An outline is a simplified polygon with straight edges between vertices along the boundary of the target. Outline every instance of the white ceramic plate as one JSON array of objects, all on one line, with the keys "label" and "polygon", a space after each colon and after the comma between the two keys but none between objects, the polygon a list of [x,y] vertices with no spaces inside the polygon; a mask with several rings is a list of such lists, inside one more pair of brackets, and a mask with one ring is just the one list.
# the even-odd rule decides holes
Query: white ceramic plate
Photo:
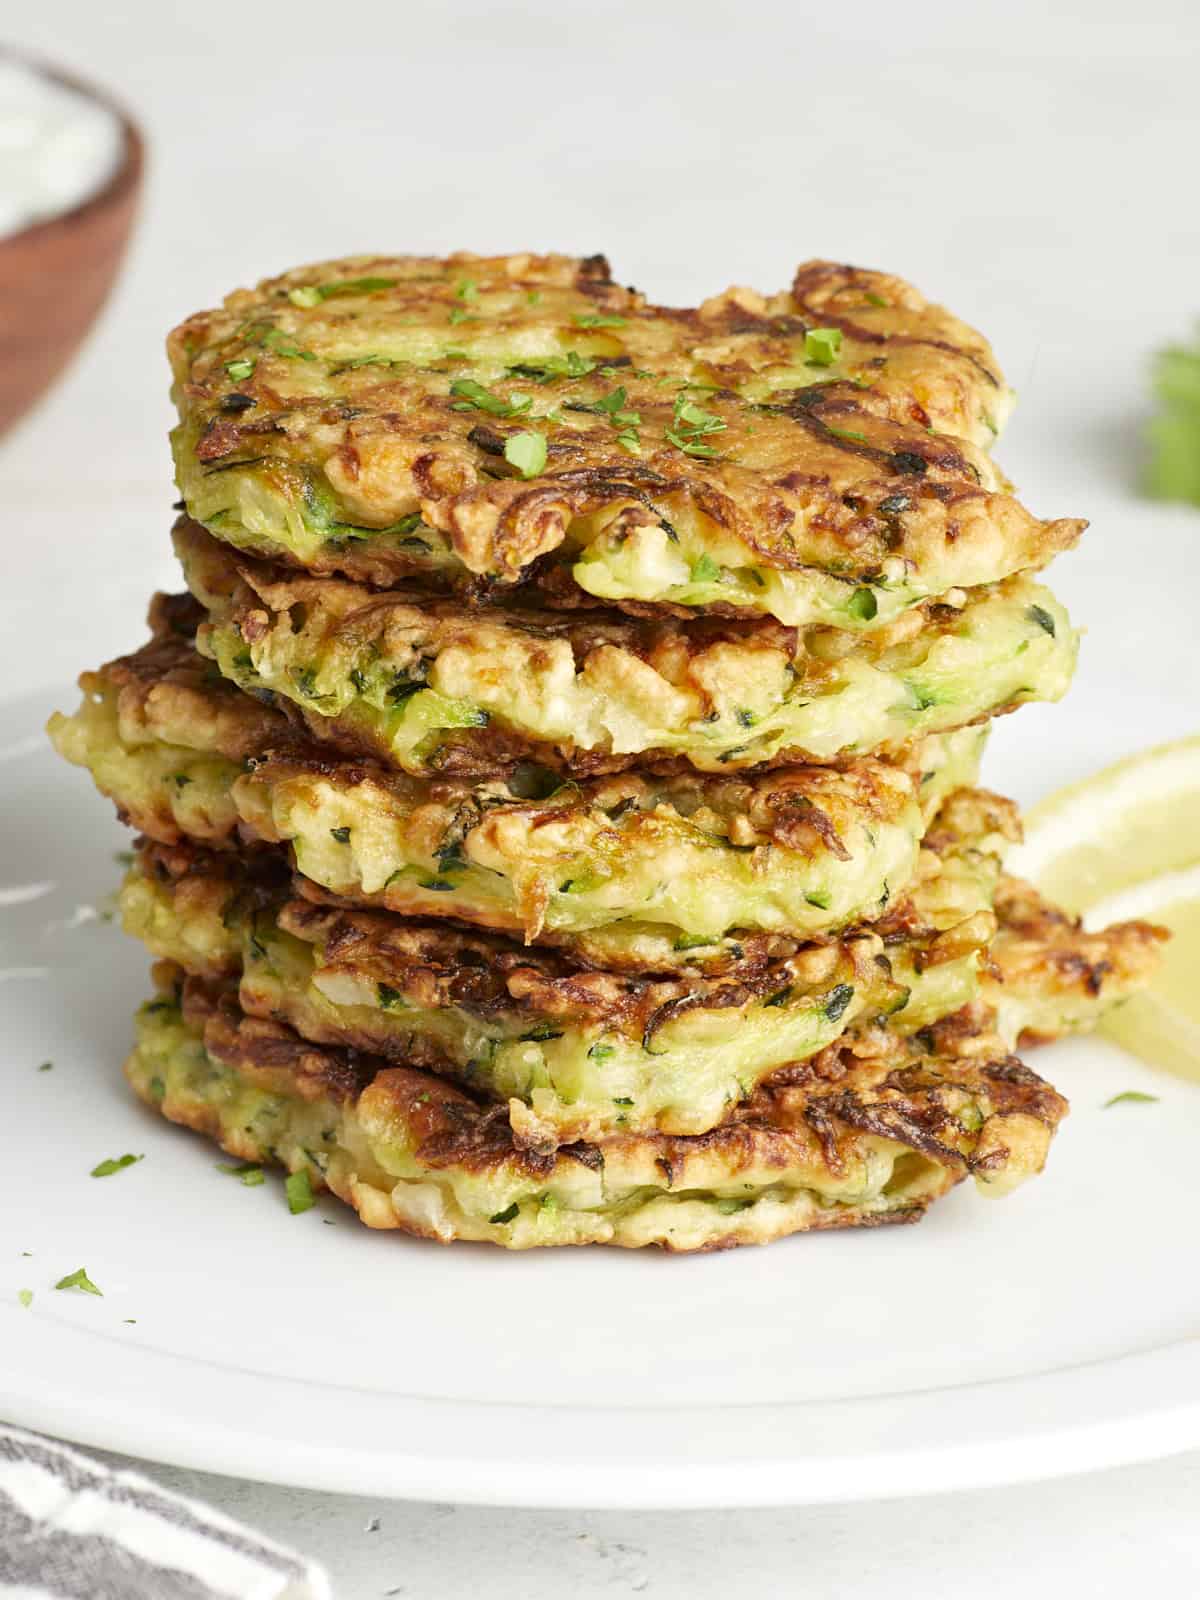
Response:
[{"label": "white ceramic plate", "polygon": [[[916,1227],[798,1238],[766,1248],[693,1258],[594,1250],[507,1255],[487,1247],[442,1248],[364,1229],[332,1200],[293,1218],[276,1180],[254,1190],[217,1171],[214,1147],[158,1121],[132,1101],[119,1076],[134,1007],[147,992],[144,955],[95,913],[119,874],[112,856],[128,842],[81,774],[61,768],[37,734],[51,701],[11,704],[0,718],[0,1020],[6,1141],[0,1165],[0,1416],[87,1443],[240,1476],[416,1499],[553,1506],[699,1506],[834,1501],[1021,1480],[1153,1456],[1200,1445],[1200,1277],[1194,1272],[1200,1088],[1162,1078],[1097,1042],[1073,1042],[1039,1054],[1037,1064],[1075,1103],[1044,1176],[1006,1201],[987,1201],[963,1186]],[[1072,699],[1072,713],[1033,708],[999,728],[989,781],[1023,795],[1082,770],[1131,745],[1185,729],[1186,707],[1151,703],[1119,660]],[[83,1265],[104,1297],[53,1291],[55,1280]],[[146,1159],[105,1180],[88,1176],[97,1160],[129,1151]],[[1160,1094],[1160,1103],[1100,1109],[1110,1094],[1133,1087]]]}]

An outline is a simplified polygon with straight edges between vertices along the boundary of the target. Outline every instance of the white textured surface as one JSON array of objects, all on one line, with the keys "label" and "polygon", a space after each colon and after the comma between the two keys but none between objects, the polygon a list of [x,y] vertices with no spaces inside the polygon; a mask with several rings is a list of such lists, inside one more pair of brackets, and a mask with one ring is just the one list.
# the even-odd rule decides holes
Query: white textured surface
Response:
[{"label": "white textured surface", "polygon": [[708,1513],[568,1513],[425,1507],[261,1488],[210,1475],[155,1466],[151,1474],[167,1487],[200,1498],[297,1547],[322,1552],[332,1567],[337,1600],[402,1596],[409,1600],[563,1600],[599,1600],[642,1595],[648,1600],[739,1600],[746,1595],[772,1600],[906,1600],[912,1597],[1012,1600],[1014,1592],[1032,1600],[1123,1600],[1150,1590],[1188,1597],[1200,1589],[1200,1539],[1194,1514],[1200,1490],[1200,1457],[1157,1468],[1129,1469],[1044,1485],[885,1503],[866,1508],[838,1507]]},{"label": "white textured surface", "polygon": [[[1164,603],[1198,579],[1200,523],[1187,511],[1142,506],[1131,492],[1147,350],[1184,327],[1199,308],[1200,217],[1191,196],[1200,128],[1195,82],[1200,26],[1191,0],[1053,8],[1039,2],[802,7],[792,4],[524,5],[518,15],[477,1],[443,8],[392,3],[173,6],[115,1],[25,13],[13,39],[119,88],[149,127],[153,168],[143,228],[115,304],[73,375],[0,451],[7,590],[0,668],[7,691],[58,681],[132,641],[148,589],[173,581],[164,538],[170,491],[162,333],[176,317],[271,269],[359,248],[606,248],[619,276],[665,299],[687,299],[734,280],[774,287],[805,254],[838,256],[898,270],[988,329],[1022,402],[1000,456],[1039,513],[1092,515],[1083,549],[1055,566],[1054,585],[1082,619],[1093,618],[1120,562],[1128,604],[1091,628],[1078,693],[1112,706],[1112,755],[1178,731],[1156,696],[1153,639],[1181,610]],[[879,1597],[921,1592],[1123,1595],[1150,1580],[1188,1594],[1200,1573],[1196,1459],[1078,1480],[905,1504],[784,1513],[580,1517],[387,1506],[151,1469],[328,1561],[343,1600],[397,1593],[422,1596],[766,1593]],[[1081,769],[1065,713],[1029,710],[999,729],[992,777],[1027,798]],[[1120,1260],[1111,1263],[1114,1298],[1123,1292]]]}]

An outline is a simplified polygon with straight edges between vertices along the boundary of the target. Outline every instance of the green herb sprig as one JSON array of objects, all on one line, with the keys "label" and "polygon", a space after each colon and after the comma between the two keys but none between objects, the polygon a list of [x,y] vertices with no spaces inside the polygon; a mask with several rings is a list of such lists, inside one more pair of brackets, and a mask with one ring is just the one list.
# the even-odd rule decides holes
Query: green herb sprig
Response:
[{"label": "green herb sprig", "polygon": [[102,1292],[88,1275],[85,1268],[82,1267],[60,1279],[54,1286],[56,1290],[66,1290],[77,1289],[83,1292],[99,1297],[103,1297]]},{"label": "green herb sprig", "polygon": [[634,456],[641,455],[641,447],[639,429],[642,421],[641,414],[635,410],[627,409],[626,389],[622,386],[615,389],[596,403],[596,410],[606,416],[616,431],[618,445]]},{"label": "green herb sprig", "polygon": [[546,436],[535,429],[512,434],[505,442],[504,455],[509,464],[515,467],[523,479],[533,479],[545,469],[548,455]]},{"label": "green herb sprig", "polygon": [[143,1154],[135,1155],[131,1153],[127,1153],[117,1158],[108,1158],[100,1162],[92,1169],[90,1174],[93,1178],[104,1177],[114,1174],[144,1159]]},{"label": "green herb sprig", "polygon": [[676,397],[674,406],[673,427],[665,430],[665,436],[669,442],[689,456],[708,459],[718,456],[718,451],[704,441],[708,436],[724,431],[727,427],[725,420],[715,413],[708,411],[688,398],[682,390]]},{"label": "green herb sprig", "polygon": [[509,418],[524,414],[530,410],[533,401],[530,396],[515,392],[510,393],[507,401],[473,379],[457,379],[450,385],[450,394],[456,398],[452,403],[452,409],[459,411],[479,410],[496,417]]}]

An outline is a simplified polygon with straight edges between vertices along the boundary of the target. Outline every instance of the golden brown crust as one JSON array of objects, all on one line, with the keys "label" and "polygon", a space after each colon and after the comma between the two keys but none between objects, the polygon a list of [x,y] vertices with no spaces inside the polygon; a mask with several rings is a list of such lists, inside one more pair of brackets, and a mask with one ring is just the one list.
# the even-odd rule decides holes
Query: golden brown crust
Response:
[{"label": "golden brown crust", "polygon": [[[873,1059],[846,1053],[842,1075],[827,1087],[765,1084],[719,1127],[699,1136],[650,1135],[563,1148],[551,1154],[516,1146],[503,1107],[481,1106],[464,1091],[440,1079],[349,1051],[308,1045],[281,1024],[242,1016],[228,991],[188,979],[183,988],[184,1018],[202,1032],[208,1051],[269,1091],[352,1105],[369,1088],[373,1101],[387,1103],[387,1116],[411,1135],[420,1163],[478,1175],[515,1162],[533,1177],[545,1177],[561,1159],[600,1167],[627,1147],[651,1147],[670,1187],[686,1187],[689,1168],[718,1153],[731,1177],[753,1168],[787,1170],[800,1152],[807,1164],[816,1146],[830,1175],[840,1178],[860,1133],[892,1139],[931,1158],[957,1176],[995,1173],[1007,1157],[999,1127],[982,1136],[990,1121],[1036,1124],[1050,1136],[1068,1109],[1063,1098],[1015,1058],[965,1059],[914,1057],[897,1066],[893,1056]],[[960,1120],[963,1103],[986,1098],[988,1118]]]},{"label": "golden brown crust", "polygon": [[[836,629],[787,627],[773,618],[636,618],[611,610],[552,611],[480,606],[398,592],[383,594],[337,579],[307,577],[275,564],[238,555],[186,519],[175,526],[175,542],[190,586],[209,613],[197,636],[200,650],[253,692],[272,691],[286,714],[325,744],[353,758],[375,756],[411,770],[461,778],[489,776],[530,760],[581,777],[638,767],[657,772],[754,768],[836,760],[862,752],[898,756],[917,735],[983,722],[1027,698],[1058,698],[1070,680],[1076,647],[1069,620],[1048,592],[1022,578],[959,596],[962,603],[908,610],[860,639]],[[461,720],[412,744],[403,706],[428,683],[470,708]],[[913,702],[911,683],[943,671],[952,685]]]},{"label": "golden brown crust", "polygon": [[[458,258],[443,260],[377,257],[296,270],[186,320],[168,340],[184,427],[177,441],[181,476],[193,510],[237,543],[246,541],[206,505],[215,473],[250,471],[314,530],[302,557],[280,550],[315,573],[342,573],[383,586],[430,566],[418,539],[358,537],[417,517],[449,545],[440,576],[455,586],[544,582],[546,597],[570,600],[571,579],[555,566],[589,518],[626,528],[687,522],[742,551],[740,563],[794,572],[809,566],[868,583],[885,568],[930,573],[974,548],[996,568],[982,582],[1042,564],[1079,537],[1080,521],[1038,522],[1003,491],[980,445],[991,443],[1009,399],[985,340],[899,279],[818,261],[799,268],[791,294],[767,298],[736,289],[692,311],[656,307],[607,279],[607,265],[554,258]],[[547,440],[547,465],[526,482],[504,458],[507,442],[532,426]],[[676,398],[690,381],[713,425],[700,449],[682,448]],[[808,361],[804,335],[815,326],[840,334],[839,360],[828,369]],[[453,383],[500,385],[481,409]],[[637,417],[634,449],[611,420],[617,393],[621,415]],[[549,370],[569,353],[580,370]]]},{"label": "golden brown crust", "polygon": [[[792,940],[785,954],[759,965],[747,963],[729,977],[646,977],[584,969],[553,950],[527,947],[496,935],[349,907],[329,897],[295,899],[288,890],[308,887],[297,874],[290,884],[279,860],[251,863],[219,853],[143,841],[137,852],[141,872],[170,885],[181,915],[192,905],[216,913],[226,925],[268,907],[282,931],[321,950],[321,970],[331,981],[344,977],[387,986],[400,999],[423,1009],[458,1007],[484,1020],[505,1019],[518,1029],[531,1023],[597,1025],[633,1037],[649,1049],[656,1033],[687,1009],[737,1009],[759,998],[799,989],[820,992],[846,981],[888,998],[887,968],[880,965],[882,942],[867,931],[835,943],[802,946]],[[399,1038],[395,1047],[411,1051],[413,1041]],[[368,1040],[348,1041],[369,1048]]]},{"label": "golden brown crust", "polygon": [[[81,677],[81,688],[95,692],[110,684],[117,687],[120,722],[140,743],[148,738],[214,752],[231,761],[243,762],[264,781],[303,776],[322,777],[349,791],[369,782],[409,805],[423,801],[449,812],[473,811],[479,824],[494,829],[504,821],[494,794],[468,779],[415,779],[382,764],[367,751],[356,760],[329,752],[330,739],[314,740],[267,695],[261,698],[242,692],[195,650],[192,640],[200,609],[187,596],[154,597],[151,618],[157,636],[138,650]],[[529,802],[548,827],[560,821],[565,809],[583,805],[624,812],[661,804],[665,788],[686,815],[703,814],[705,825],[743,848],[768,843],[810,854],[821,846],[846,859],[834,817],[848,809],[877,824],[894,820],[904,801],[904,785],[897,785],[896,770],[919,779],[926,748],[919,742],[889,761],[871,757],[845,758],[821,766],[781,765],[727,775],[698,771],[687,764],[665,763],[661,779],[626,770],[573,782],[541,802]],[[162,621],[168,609],[186,617],[189,625]]]}]

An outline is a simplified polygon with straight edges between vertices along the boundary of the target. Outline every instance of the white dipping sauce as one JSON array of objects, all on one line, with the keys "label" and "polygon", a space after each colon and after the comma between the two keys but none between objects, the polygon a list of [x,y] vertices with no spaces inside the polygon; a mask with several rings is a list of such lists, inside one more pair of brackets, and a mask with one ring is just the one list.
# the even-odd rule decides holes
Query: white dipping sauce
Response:
[{"label": "white dipping sauce", "polygon": [[0,55],[0,238],[69,211],[99,191],[116,171],[122,154],[123,132],[120,120],[112,111],[18,61]]}]

